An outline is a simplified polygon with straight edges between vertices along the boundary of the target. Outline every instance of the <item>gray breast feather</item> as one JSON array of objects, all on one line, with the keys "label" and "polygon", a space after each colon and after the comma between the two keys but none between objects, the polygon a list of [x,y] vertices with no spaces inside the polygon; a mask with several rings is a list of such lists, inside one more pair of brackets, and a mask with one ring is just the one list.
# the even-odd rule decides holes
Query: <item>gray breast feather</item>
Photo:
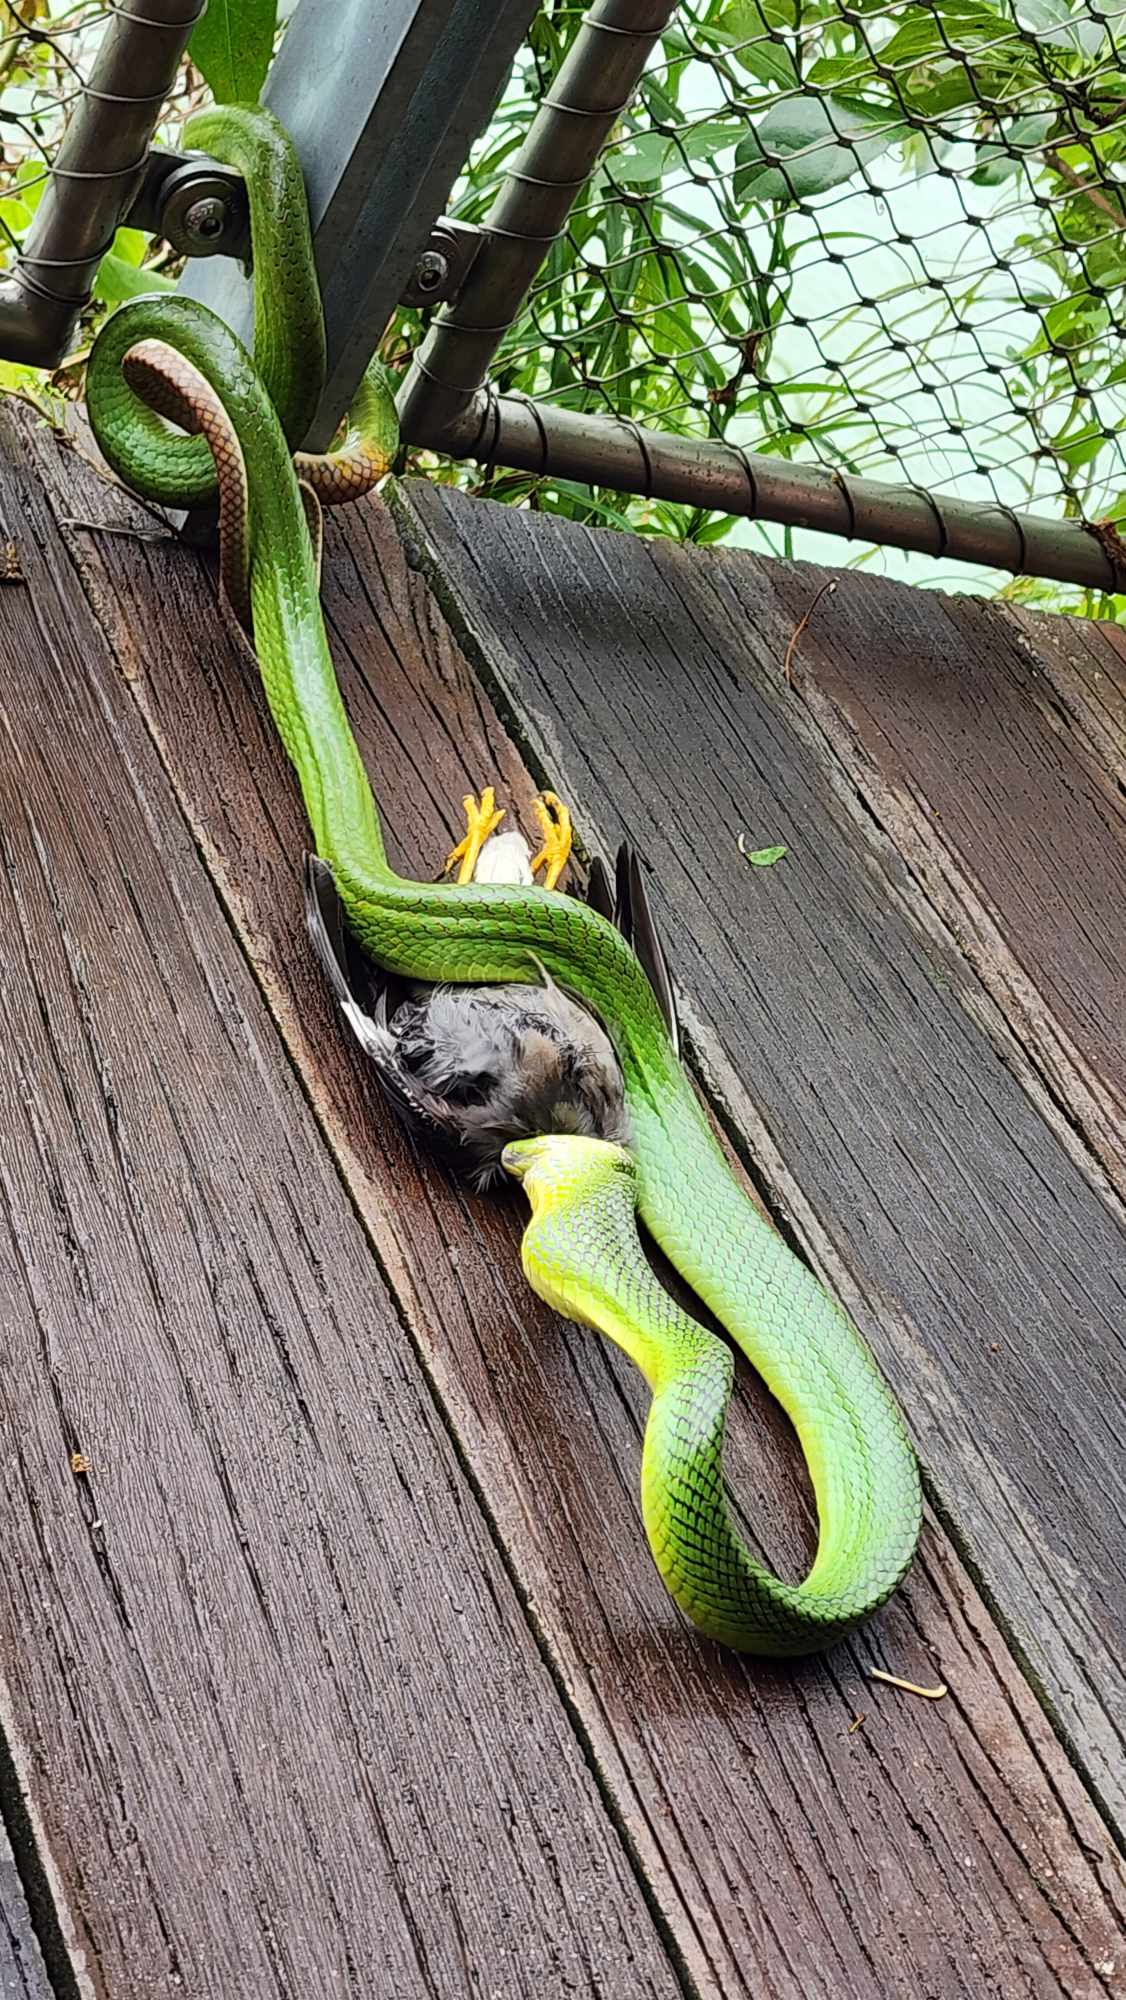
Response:
[{"label": "gray breast feather", "polygon": [[410,1096],[426,1121],[442,1128],[457,1144],[480,1185],[499,1173],[499,1153],[510,1140],[541,1133],[570,1132],[625,1142],[628,1132],[621,1073],[605,1031],[582,1006],[554,987],[514,985],[491,987],[441,987],[416,990],[384,1019],[390,1040],[384,1058],[392,1062],[400,1097]]}]

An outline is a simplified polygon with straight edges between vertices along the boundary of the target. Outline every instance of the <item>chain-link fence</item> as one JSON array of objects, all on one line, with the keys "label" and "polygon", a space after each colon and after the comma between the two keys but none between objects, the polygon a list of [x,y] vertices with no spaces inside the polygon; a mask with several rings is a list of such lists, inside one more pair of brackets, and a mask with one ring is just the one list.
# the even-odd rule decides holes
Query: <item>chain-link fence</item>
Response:
[{"label": "chain-link fence", "polygon": [[[384,351],[416,362],[403,404],[408,438],[485,464],[473,483],[589,517],[711,540],[733,531],[789,547],[793,525],[914,548],[1102,586],[1126,578],[1114,524],[1126,519],[1126,362],[1119,348],[1126,312],[1126,0],[597,0],[544,6],[493,119],[468,158],[450,213],[484,231],[466,288],[437,315],[404,314],[384,335]],[[62,128],[114,7],[106,0],[0,0],[0,259],[26,238]],[[136,231],[121,230],[95,281],[102,305],[152,284],[175,259]],[[183,114],[205,95],[200,76],[184,61],[157,137],[174,140]],[[1064,547],[1052,522],[1096,527],[1097,549],[1075,528]]]},{"label": "chain-link fence", "polygon": [[[1126,322],[1126,0],[685,0],[649,56],[639,87],[497,351],[490,379],[500,394],[534,399],[541,408],[614,415],[663,433],[726,441],[745,451],[1059,518],[1114,522],[1126,516],[1126,359],[1120,345]],[[583,17],[580,7],[546,9],[491,133],[476,151],[454,211],[486,225],[492,196]],[[730,518],[647,500],[629,508],[604,488],[595,503],[644,524],[709,538],[728,531]]]}]

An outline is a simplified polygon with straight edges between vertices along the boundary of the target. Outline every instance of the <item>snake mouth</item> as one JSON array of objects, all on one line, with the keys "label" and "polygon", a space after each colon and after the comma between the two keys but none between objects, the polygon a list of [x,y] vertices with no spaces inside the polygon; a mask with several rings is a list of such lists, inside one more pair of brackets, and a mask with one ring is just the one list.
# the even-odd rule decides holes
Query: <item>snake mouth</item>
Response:
[{"label": "snake mouth", "polygon": [[522,1181],[526,1172],[533,1167],[540,1154],[541,1149],[539,1140],[533,1138],[509,1142],[502,1150],[500,1157],[502,1167],[516,1179]]},{"label": "snake mouth", "polygon": [[636,1171],[631,1155],[625,1147],[615,1142],[573,1133],[547,1133],[508,1142],[500,1154],[501,1166],[516,1180],[551,1187],[556,1192],[566,1189],[588,1193],[607,1185],[607,1178],[633,1177]]}]

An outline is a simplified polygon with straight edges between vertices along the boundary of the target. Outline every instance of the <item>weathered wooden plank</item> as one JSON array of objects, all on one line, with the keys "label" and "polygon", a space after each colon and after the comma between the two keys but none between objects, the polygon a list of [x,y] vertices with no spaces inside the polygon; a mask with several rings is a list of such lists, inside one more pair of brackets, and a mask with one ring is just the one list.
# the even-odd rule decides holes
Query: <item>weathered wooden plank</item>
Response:
[{"label": "weathered wooden plank", "polygon": [[51,1991],[39,1942],[32,1924],[25,1892],[7,1836],[0,1829],[0,2000],[51,2000]]},{"label": "weathered wooden plank", "polygon": [[1045,676],[1064,711],[1063,719],[1103,771],[1109,772],[1120,785],[1126,786],[1126,634],[1111,622],[1042,616],[1009,606],[1006,613],[1023,637],[1038,668]]},{"label": "weathered wooden plank", "polygon": [[[1070,621],[1039,617],[1016,624],[1003,605],[918,591],[898,592],[894,619],[881,581],[858,574],[849,578],[802,638],[793,690],[820,724],[837,758],[967,955],[1056,1101],[1062,1104],[1119,1194],[1126,1198],[1126,943],[1120,917],[1126,902],[1126,798],[1093,737],[1071,720],[1093,689],[1073,673],[1075,696],[1065,705],[1046,667],[1059,626],[1061,643],[1094,663]],[[771,576],[781,611],[796,623],[810,602],[810,573],[788,565]]]},{"label": "weathered wooden plank", "polygon": [[18,539],[26,582],[4,597],[0,637],[5,689],[0,776],[0,1118],[0,1315],[4,1328],[0,1529],[7,1586],[0,1621],[12,1755],[54,1882],[79,1991],[118,2000],[187,1993],[255,1999],[306,1994],[661,1996],[681,1991],[370,1249],[182,820],[147,733],[88,611],[40,489],[20,450],[0,466],[3,527]]},{"label": "weathered wooden plank", "polygon": [[[409,1318],[605,1788],[649,1879],[651,1896],[698,1993],[772,2000],[1094,1994],[1112,1990],[1122,1922],[1121,1883],[1106,1834],[945,1537],[930,1523],[921,1561],[903,1595],[868,1635],[823,1662],[788,1671],[741,1663],[698,1641],[678,1621],[649,1564],[635,1503],[642,1399],[629,1369],[592,1337],[558,1323],[526,1295],[517,1269],[515,1204],[469,1198],[405,1145],[328,1010],[303,937],[296,856],[305,835],[297,797],[253,683],[214,617],[205,573],[186,553],[84,535],[76,539],[87,584],[167,763]],[[378,507],[363,505],[330,524],[326,602],[347,701],[378,789],[393,855],[410,869],[433,869],[457,823],[457,802],[468,787],[495,776],[503,796],[526,801],[530,781]],[[769,1553],[793,1567],[801,1558],[808,1508],[781,1425],[766,1400],[745,1383],[734,1428],[734,1477]],[[865,1681],[875,1662],[953,1687],[946,1703],[921,1704]],[[100,504],[119,520],[126,511],[112,494]]]},{"label": "weathered wooden plank", "polygon": [[[429,536],[459,616],[560,789],[582,800],[605,843],[627,830],[655,865],[685,987],[700,1018],[699,1046],[782,1210],[871,1337],[906,1405],[939,1498],[1051,1702],[1059,1726],[1121,1824],[1126,1818],[1126,1671],[1120,1638],[1126,1614],[1126,1560],[1119,1525],[1126,1503],[1126,1467],[1111,1410],[1121,1400],[1126,1369],[1126,1239],[1121,1208],[1102,1197],[1015,1075],[1019,1045],[997,1046],[981,1027],[982,987],[781,672],[794,621],[785,568],[739,553],[704,553],[471,504],[446,489],[411,487],[419,533]],[[940,617],[946,646],[955,643],[949,620],[905,586],[883,585],[868,616],[867,647],[878,655],[897,622]],[[788,842],[787,860],[770,870],[748,867],[735,844],[742,831],[750,847]],[[831,616],[854,583],[842,575]]]}]

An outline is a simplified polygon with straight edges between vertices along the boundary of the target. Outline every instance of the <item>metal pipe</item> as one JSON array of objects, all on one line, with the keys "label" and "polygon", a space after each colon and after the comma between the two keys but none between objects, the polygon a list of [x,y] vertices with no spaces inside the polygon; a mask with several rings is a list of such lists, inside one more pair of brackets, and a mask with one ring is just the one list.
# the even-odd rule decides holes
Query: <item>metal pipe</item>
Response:
[{"label": "metal pipe", "polygon": [[1126,548],[1120,554],[1112,535],[1085,529],[1081,524],[1018,513],[999,503],[983,504],[933,496],[920,487],[887,484],[746,451],[725,442],[664,434],[607,415],[588,415],[482,389],[444,429],[433,423],[424,400],[414,404],[415,423],[404,434],[407,443],[543,476],[559,476],[620,491],[871,542],[1112,592],[1126,589]]},{"label": "metal pipe", "polygon": [[151,137],[193,27],[207,0],[119,0],[110,17],[93,70],[67,127],[26,243],[11,272],[0,275],[0,355],[35,366],[53,366],[65,355],[79,314],[90,297],[93,277],[135,195],[145,171]]},{"label": "metal pipe", "polygon": [[407,433],[444,428],[464,409],[485,379],[489,366],[600,154],[606,138],[632,98],[651,51],[675,11],[675,0],[595,0],[545,99],[541,103],[483,227],[484,240],[464,289],[433,327],[415,357],[399,397],[400,418]]},{"label": "metal pipe", "polygon": [[[304,169],[325,318],[328,370],[318,414],[305,444],[313,450],[328,444],[390,319],[478,131],[488,123],[506,75],[538,9],[538,0],[341,0],[300,0],[268,77],[263,98],[292,136]],[[252,325],[250,288],[232,265],[188,266],[180,289],[212,306],[244,338]]]}]

